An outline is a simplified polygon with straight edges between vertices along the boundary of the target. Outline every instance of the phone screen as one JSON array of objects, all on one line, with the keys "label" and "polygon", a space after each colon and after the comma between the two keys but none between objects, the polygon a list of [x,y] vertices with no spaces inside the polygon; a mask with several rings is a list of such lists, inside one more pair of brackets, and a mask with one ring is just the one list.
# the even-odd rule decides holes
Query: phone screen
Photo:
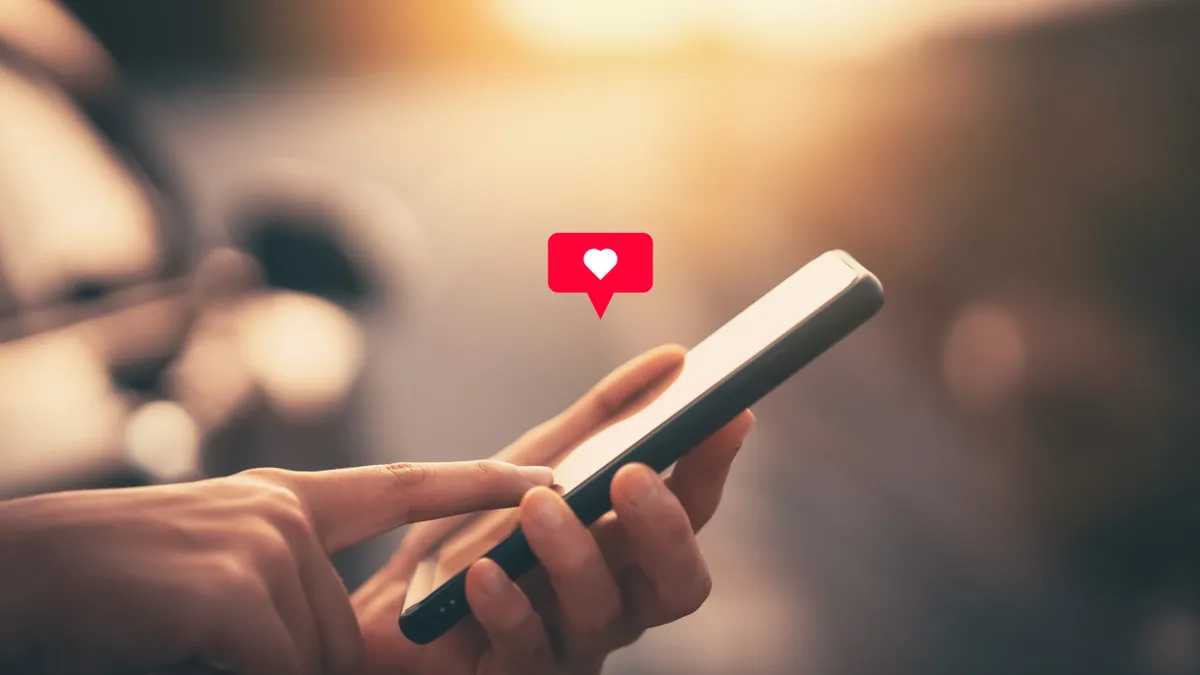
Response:
[{"label": "phone screen", "polygon": [[[686,353],[682,368],[625,414],[574,447],[565,449],[560,460],[548,463],[555,469],[555,481],[568,494],[706,393],[857,282],[863,271],[841,254],[834,252],[816,258]],[[426,554],[418,565],[405,598],[405,610],[418,603],[511,535],[518,525],[516,508],[478,514],[462,522]]]}]

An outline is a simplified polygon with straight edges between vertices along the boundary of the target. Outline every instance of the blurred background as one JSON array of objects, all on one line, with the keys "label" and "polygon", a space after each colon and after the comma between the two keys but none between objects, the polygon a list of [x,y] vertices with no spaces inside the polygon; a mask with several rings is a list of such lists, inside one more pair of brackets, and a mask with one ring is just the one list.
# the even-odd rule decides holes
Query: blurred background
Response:
[{"label": "blurred background", "polygon": [[[756,431],[735,469],[722,511],[702,536],[716,585],[703,610],[613,656],[607,673],[1200,673],[1200,48],[1200,4],[1179,0],[1001,0],[953,3],[930,0],[402,0],[212,0],[0,1],[0,495],[181,480],[266,465],[313,469],[380,461],[484,458],[562,408],[623,360],[662,342],[693,344],[820,251],[842,246],[883,278],[889,305],[878,318],[760,403]],[[583,297],[555,296],[545,288],[545,238],[554,231],[649,231],[657,241],[656,287],[649,295],[619,296],[600,323]],[[349,552],[338,562],[350,586],[362,581],[388,554],[396,537]]]}]

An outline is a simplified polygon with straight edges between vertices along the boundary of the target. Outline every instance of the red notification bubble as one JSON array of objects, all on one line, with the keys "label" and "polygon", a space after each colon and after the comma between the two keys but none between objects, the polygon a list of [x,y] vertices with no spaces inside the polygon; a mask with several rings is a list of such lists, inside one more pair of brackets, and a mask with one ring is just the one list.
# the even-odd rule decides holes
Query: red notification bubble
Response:
[{"label": "red notification bubble", "polygon": [[647,233],[555,233],[548,239],[548,283],[550,290],[556,293],[587,293],[598,316],[602,318],[613,295],[617,293],[646,293],[653,287],[653,238]]}]

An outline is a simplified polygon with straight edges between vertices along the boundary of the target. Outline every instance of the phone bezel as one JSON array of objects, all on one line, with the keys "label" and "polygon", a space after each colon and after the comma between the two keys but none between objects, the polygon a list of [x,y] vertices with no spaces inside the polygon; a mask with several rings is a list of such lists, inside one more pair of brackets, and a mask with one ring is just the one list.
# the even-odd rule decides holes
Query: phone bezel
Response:
[{"label": "phone bezel", "polygon": [[[633,462],[643,463],[662,473],[681,457],[877,313],[883,304],[883,289],[878,279],[844,251],[831,251],[858,275],[844,289],[791,328],[782,336],[750,358],[563,497],[582,522],[589,525],[611,509],[610,483],[620,467]],[[465,591],[466,570],[463,570],[400,615],[399,626],[406,638],[417,644],[429,644],[470,614]],[[497,563],[514,580],[533,569],[538,562],[519,527],[516,531],[484,555]]]}]

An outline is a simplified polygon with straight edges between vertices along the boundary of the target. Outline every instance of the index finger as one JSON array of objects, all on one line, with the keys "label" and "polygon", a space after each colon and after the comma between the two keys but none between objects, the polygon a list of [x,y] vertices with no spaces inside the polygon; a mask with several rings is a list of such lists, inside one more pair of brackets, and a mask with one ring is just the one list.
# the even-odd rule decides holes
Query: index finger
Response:
[{"label": "index finger", "polygon": [[[619,366],[563,412],[529,431],[493,457],[518,464],[547,464],[563,451],[576,445],[617,416],[676,371],[683,363],[687,350],[680,345],[668,344],[649,350]],[[406,569],[427,550],[434,546],[460,523],[460,519],[451,518],[420,526],[405,537],[390,563],[397,569]]]},{"label": "index finger", "polygon": [[473,512],[515,506],[526,492],[534,487],[552,485],[554,472],[546,467],[519,467],[505,462],[484,460],[465,462],[426,463],[401,463],[292,474],[288,482],[307,508],[315,532],[327,552],[334,552],[409,523]]}]

